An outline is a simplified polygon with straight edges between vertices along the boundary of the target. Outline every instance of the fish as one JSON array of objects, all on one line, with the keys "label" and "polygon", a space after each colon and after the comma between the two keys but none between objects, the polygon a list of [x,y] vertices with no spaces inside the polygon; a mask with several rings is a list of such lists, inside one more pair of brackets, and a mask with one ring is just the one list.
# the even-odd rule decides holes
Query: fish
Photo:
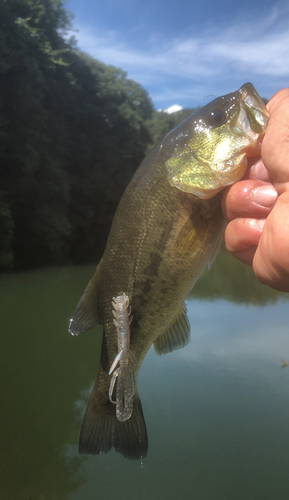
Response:
[{"label": "fish", "polygon": [[72,335],[77,335],[97,325],[104,326],[99,371],[87,405],[79,437],[79,453],[93,455],[106,453],[113,449],[128,459],[144,459],[148,450],[148,437],[141,403],[137,388],[137,378],[140,367],[152,344],[156,353],[162,355],[183,347],[190,341],[190,329],[185,300],[206,265],[211,266],[220,248],[225,224],[221,208],[222,190],[242,178],[246,170],[248,158],[258,156],[269,119],[266,107],[252,84],[247,82],[237,91],[215,99],[194,113],[166,135],[140,164],[122,197],[115,215],[104,253],[74,312],[69,328]]}]

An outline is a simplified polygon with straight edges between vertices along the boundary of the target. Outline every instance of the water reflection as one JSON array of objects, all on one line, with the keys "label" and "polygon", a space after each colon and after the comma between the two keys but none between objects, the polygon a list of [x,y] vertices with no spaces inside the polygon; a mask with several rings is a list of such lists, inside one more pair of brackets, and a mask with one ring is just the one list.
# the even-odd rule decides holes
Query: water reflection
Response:
[{"label": "water reflection", "polygon": [[206,299],[218,299],[223,298],[233,302],[260,305],[264,305],[270,302],[271,303],[286,297],[284,293],[275,291],[268,287],[260,285],[251,268],[238,261],[230,254],[223,247],[220,252],[215,263],[210,270],[205,269],[201,277],[196,284],[191,292],[191,296]]},{"label": "water reflection", "polygon": [[80,472],[88,478],[78,492],[70,495],[70,499],[94,499],[96,494],[111,499],[119,487],[118,498],[125,499],[143,498],[156,499],[163,498],[174,499],[180,497],[187,498],[189,494],[198,499],[212,499],[282,498],[289,493],[287,474],[287,465],[289,454],[288,414],[289,410],[289,374],[281,369],[281,358],[289,353],[288,321],[289,317],[288,304],[280,302],[266,308],[239,306],[224,301],[210,302],[192,300],[187,303],[193,328],[192,342],[186,348],[157,359],[152,349],[143,363],[139,379],[139,389],[142,399],[149,436],[149,453],[143,464],[126,461],[113,452],[105,456],[90,457],[80,466]]},{"label": "water reflection", "polygon": [[[288,475],[289,447],[288,417],[289,413],[289,369],[281,369],[282,359],[289,360],[289,309],[286,295],[256,295],[250,305],[248,292],[251,288],[247,281],[247,299],[239,304],[225,299],[211,300],[208,291],[206,300],[196,296],[197,288],[187,303],[192,331],[192,342],[183,349],[158,358],[151,349],[142,365],[138,382],[149,435],[149,453],[144,461],[130,462],[114,452],[99,457],[79,457],[77,450],[78,435],[89,392],[97,374],[101,332],[95,329],[74,339],[66,332],[69,319],[79,295],[93,272],[93,267],[87,266],[7,275],[0,278],[0,312],[2,321],[1,378],[1,471],[0,498],[88,500],[116,497],[121,500],[191,497],[201,500],[230,500],[286,498],[289,493]],[[261,307],[255,303],[267,303]]]},{"label": "water reflection", "polygon": [[[83,338],[83,345],[71,344],[67,329],[67,322],[70,314],[67,302],[77,299],[70,285],[74,280],[79,281],[81,273],[71,269],[48,269],[43,271],[5,275],[0,277],[0,313],[2,329],[0,374],[1,378],[1,404],[0,408],[1,430],[0,465],[0,499],[64,499],[69,491],[78,490],[84,478],[76,478],[75,473],[83,460],[75,454],[67,460],[66,452],[67,443],[77,441],[80,422],[75,422],[74,403],[87,380],[93,377],[92,369],[95,355],[90,355],[90,347],[98,348],[96,339],[91,337]],[[81,354],[85,355],[88,361],[87,366],[81,359]]]}]

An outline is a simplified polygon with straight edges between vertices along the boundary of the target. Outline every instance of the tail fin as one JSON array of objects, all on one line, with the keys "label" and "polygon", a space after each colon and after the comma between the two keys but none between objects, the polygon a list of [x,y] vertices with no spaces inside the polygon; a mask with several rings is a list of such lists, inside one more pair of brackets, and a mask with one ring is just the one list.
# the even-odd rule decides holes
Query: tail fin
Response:
[{"label": "tail fin", "polygon": [[[103,384],[104,378],[109,378],[100,368],[100,373],[93,389],[84,418],[80,434],[79,445],[79,453],[92,455],[109,452],[112,449],[121,454],[128,459],[140,459],[146,457],[148,446],[148,441],[146,427],[141,404],[138,394],[135,394],[133,400],[133,411],[131,417],[124,422],[118,421],[116,417],[116,406],[109,401],[108,392],[109,384]],[[102,389],[107,385],[107,391]]]}]

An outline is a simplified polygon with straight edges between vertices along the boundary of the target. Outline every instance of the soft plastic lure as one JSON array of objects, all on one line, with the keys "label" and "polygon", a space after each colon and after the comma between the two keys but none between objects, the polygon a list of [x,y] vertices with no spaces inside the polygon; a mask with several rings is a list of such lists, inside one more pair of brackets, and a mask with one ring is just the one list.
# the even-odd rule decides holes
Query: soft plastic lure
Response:
[{"label": "soft plastic lure", "polygon": [[[118,347],[118,353],[113,362],[109,373],[112,377],[109,389],[109,398],[112,403],[116,404],[116,415],[118,420],[123,422],[129,419],[133,410],[133,396],[136,388],[134,366],[136,362],[135,356],[130,349],[130,324],[132,320],[131,309],[128,296],[124,292],[121,296],[113,297],[112,303],[113,307],[114,323],[117,329]],[[113,393],[116,384],[116,401],[113,400]],[[116,369],[118,362],[120,366]]]}]

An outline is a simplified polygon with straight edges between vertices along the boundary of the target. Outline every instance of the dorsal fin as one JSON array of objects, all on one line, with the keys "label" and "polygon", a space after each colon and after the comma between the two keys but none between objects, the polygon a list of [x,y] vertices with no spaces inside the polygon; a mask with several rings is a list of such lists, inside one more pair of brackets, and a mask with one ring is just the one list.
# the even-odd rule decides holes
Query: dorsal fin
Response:
[{"label": "dorsal fin", "polygon": [[190,340],[190,324],[187,315],[187,309],[185,303],[182,309],[173,322],[169,328],[157,338],[153,345],[154,345],[155,352],[159,355],[168,353],[181,348],[188,344]]},{"label": "dorsal fin", "polygon": [[97,304],[98,286],[98,277],[99,273],[97,268],[95,274],[88,284],[83,294],[78,303],[75,311],[71,320],[70,321],[69,330],[71,334],[76,336],[83,332],[88,330],[100,323],[98,316]]}]

